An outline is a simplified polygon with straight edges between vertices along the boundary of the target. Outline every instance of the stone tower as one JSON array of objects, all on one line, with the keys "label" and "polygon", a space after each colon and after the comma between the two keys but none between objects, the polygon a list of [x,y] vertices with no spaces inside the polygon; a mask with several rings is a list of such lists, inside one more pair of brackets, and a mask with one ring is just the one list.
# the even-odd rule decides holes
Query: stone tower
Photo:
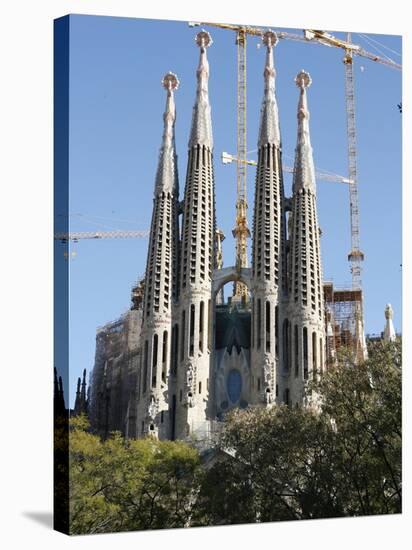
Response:
[{"label": "stone tower", "polygon": [[282,300],[285,268],[284,255],[285,238],[284,227],[284,196],[281,151],[281,143],[277,102],[275,92],[275,73],[273,55],[273,50],[278,40],[274,32],[268,30],[262,38],[266,48],[266,62],[264,72],[264,95],[261,110],[260,127],[258,141],[258,160],[255,189],[252,256],[252,330],[251,353],[251,381],[250,400],[252,404],[273,403],[277,394],[276,372],[281,350],[279,335],[279,308]]},{"label": "stone tower", "polygon": [[174,130],[176,115],[174,97],[174,90],[178,89],[179,81],[174,73],[167,73],[162,82],[167,94],[166,105],[164,116],[164,129],[155,183],[152,220],[151,224],[144,290],[141,342],[142,353],[140,370],[137,383],[138,399],[136,432],[138,437],[149,434],[168,439],[170,430],[168,403],[168,390],[170,366],[170,355],[172,320],[172,309],[177,297],[177,281],[179,236],[178,223],[178,196],[179,192]]},{"label": "stone tower", "polygon": [[310,75],[302,70],[294,79],[299,90],[298,116],[298,130],[294,169],[289,262],[290,274],[290,287],[289,302],[282,328],[284,339],[288,346],[289,384],[283,388],[284,400],[293,405],[302,402],[303,390],[308,380],[323,372],[325,359],[325,330],[322,277],[320,251],[320,233],[317,217],[315,174],[309,128],[309,112],[307,102],[307,89],[311,83]]},{"label": "stone tower", "polygon": [[383,335],[383,340],[387,342],[391,342],[396,341],[396,334],[393,323],[393,309],[391,305],[392,304],[387,304],[385,308],[385,317],[386,321],[384,330]]},{"label": "stone tower", "polygon": [[74,409],[74,414],[76,415],[83,414],[87,414],[88,410],[88,403],[86,387],[86,369],[83,370],[83,375],[82,380],[79,376],[77,383],[77,388]]},{"label": "stone tower", "polygon": [[174,338],[177,345],[173,348],[172,356],[174,361],[172,371],[175,381],[170,404],[173,421],[172,438],[182,438],[190,434],[200,434],[207,429],[210,363],[211,359],[212,324],[211,305],[212,277],[215,261],[215,210],[213,160],[213,145],[211,115],[208,93],[209,66],[206,52],[212,41],[209,33],[202,31],[195,36],[196,43],[200,49],[200,57],[197,73],[197,89],[188,148],[188,160],[184,199],[181,244],[179,300],[179,310],[175,317]]}]

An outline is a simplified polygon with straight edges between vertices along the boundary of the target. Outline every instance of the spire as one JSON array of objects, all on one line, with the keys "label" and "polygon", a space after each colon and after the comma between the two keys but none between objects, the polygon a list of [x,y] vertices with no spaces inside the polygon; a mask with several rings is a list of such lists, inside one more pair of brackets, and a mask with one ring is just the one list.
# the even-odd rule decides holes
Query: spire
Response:
[{"label": "spire", "polygon": [[165,111],[163,116],[164,124],[164,129],[158,164],[155,187],[155,195],[164,191],[168,191],[178,196],[177,154],[176,156],[174,128],[176,116],[176,112],[174,98],[174,90],[177,90],[179,86],[179,80],[175,74],[169,72],[163,77],[162,84],[167,91],[167,95]]},{"label": "spire", "polygon": [[309,130],[309,115],[306,92],[311,83],[310,75],[303,70],[295,77],[295,82],[300,91],[297,111],[298,123],[297,142],[295,152],[291,222],[289,262],[290,275],[289,302],[290,320],[292,324],[288,328],[293,329],[290,339],[289,352],[292,351],[291,360],[288,360],[294,373],[291,377],[291,398],[293,402],[314,403],[314,394],[304,398],[307,381],[316,378],[323,373],[325,366],[325,341],[330,338],[330,318],[327,323],[328,334],[326,332],[320,242],[320,232],[318,222],[316,192],[312,152]]},{"label": "spire", "polygon": [[64,411],[65,407],[64,394],[62,378],[63,377],[59,376],[58,381],[59,390],[58,395],[59,393],[59,399],[60,405]]},{"label": "spire", "polygon": [[55,366],[54,369],[54,398],[57,399],[58,399],[59,391],[58,381],[57,374],[57,370]]},{"label": "spire", "polygon": [[265,84],[264,95],[261,110],[260,127],[258,143],[258,147],[268,144],[272,144],[280,148],[281,144],[279,122],[278,109],[275,91],[275,80],[276,72],[274,67],[273,50],[278,41],[277,35],[272,31],[266,31],[261,39],[267,48],[265,69],[264,70],[264,80]]},{"label": "spire", "polygon": [[77,387],[75,400],[74,409],[74,414],[76,415],[80,413],[81,411],[81,379],[79,376],[77,382]]},{"label": "spire", "polygon": [[[166,105],[163,117],[164,127],[155,184],[151,226],[148,251],[144,281],[134,291],[135,297],[133,301],[136,308],[140,309],[140,300],[143,292],[141,336],[142,354],[140,360],[142,392],[138,398],[137,413],[142,420],[137,433],[142,436],[149,427],[153,426],[153,434],[159,434],[164,438],[168,432],[168,420],[163,421],[164,415],[168,408],[168,397],[165,389],[170,371],[170,348],[174,302],[177,297],[177,280],[179,253],[178,184],[177,159],[174,134],[176,115],[174,92],[179,87],[179,80],[175,74],[168,72],[162,80],[162,85],[166,91]],[[150,414],[151,394],[155,395],[158,415],[154,419]]]},{"label": "spire", "polygon": [[392,304],[387,304],[385,309],[385,313],[386,323],[384,331],[383,336],[384,341],[389,342],[395,341],[396,339],[396,334],[393,323],[393,309],[391,305]]},{"label": "spire", "polygon": [[315,175],[312,150],[310,139],[309,122],[310,115],[307,103],[307,94],[306,89],[311,85],[312,81],[309,74],[302,69],[295,78],[295,82],[300,91],[297,116],[298,120],[298,130],[297,143],[295,151],[295,159],[293,185],[293,191],[296,192],[300,189],[308,189],[316,195],[316,190]]},{"label": "spire", "polygon": [[[81,394],[82,404],[85,404],[86,402],[86,369],[84,369],[83,373],[83,377],[81,389]],[[80,381],[80,378],[79,379]]]},{"label": "spire", "polygon": [[251,403],[256,404],[262,403],[267,404],[275,399],[277,386],[277,372],[281,354],[281,340],[279,328],[281,324],[282,314],[283,289],[286,280],[285,243],[286,233],[285,229],[284,196],[281,143],[278,110],[275,89],[275,74],[273,55],[273,49],[277,43],[277,35],[269,30],[263,34],[262,39],[266,47],[266,55],[264,73],[264,91],[260,114],[260,125],[258,139],[258,159],[255,184],[252,253],[252,317],[253,339],[251,343]]},{"label": "spire", "polygon": [[203,30],[196,35],[196,43],[200,49],[200,57],[197,73],[197,89],[189,141],[188,157],[183,208],[179,270],[180,280],[178,309],[175,316],[174,325],[178,331],[174,333],[180,337],[179,354],[172,352],[174,357],[172,370],[176,375],[173,379],[173,390],[179,397],[175,410],[171,433],[173,437],[184,438],[191,433],[199,433],[204,430],[208,423],[210,402],[208,398],[211,357],[210,347],[212,342],[210,317],[212,313],[212,279],[216,261],[215,220],[215,203],[211,111],[208,94],[209,67],[205,50],[213,43],[209,33]]},{"label": "spire", "polygon": [[57,416],[61,415],[65,413],[65,407],[63,389],[62,380],[60,376],[58,379],[56,366],[54,368],[54,405],[55,415]]},{"label": "spire", "polygon": [[202,30],[196,35],[195,40],[200,49],[200,57],[197,72],[197,90],[195,103],[193,109],[192,124],[189,142],[189,149],[198,145],[203,145],[211,149],[213,148],[212,126],[211,119],[211,110],[209,102],[208,90],[209,68],[209,64],[207,59],[206,50],[213,42],[210,34],[206,31]]}]

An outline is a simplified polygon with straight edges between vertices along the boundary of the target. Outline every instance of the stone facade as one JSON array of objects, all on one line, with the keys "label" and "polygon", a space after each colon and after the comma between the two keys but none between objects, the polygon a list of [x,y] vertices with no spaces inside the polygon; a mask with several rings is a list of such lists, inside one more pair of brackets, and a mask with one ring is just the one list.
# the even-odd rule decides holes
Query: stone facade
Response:
[{"label": "stone facade", "polygon": [[289,291],[288,304],[284,311],[284,317],[282,322],[283,342],[287,342],[288,355],[284,359],[285,370],[288,374],[286,383],[290,386],[284,390],[293,404],[300,403],[307,381],[323,373],[325,362],[325,318],[324,314],[322,270],[320,254],[320,231],[317,218],[315,174],[309,128],[309,112],[307,102],[307,89],[312,82],[308,73],[301,71],[294,80],[300,91],[298,106],[298,134],[295,155],[291,217],[291,233],[289,237]]},{"label": "stone facade", "polygon": [[213,141],[211,117],[211,110],[208,93],[209,67],[206,50],[212,43],[210,35],[202,30],[196,37],[196,42],[200,50],[200,55],[197,73],[197,89],[188,148],[188,159],[182,223],[179,292],[179,303],[176,309],[175,327],[179,334],[180,341],[176,350],[177,369],[173,373],[171,388],[174,424],[171,435],[178,438],[187,437],[189,433],[207,431],[210,412],[208,408],[211,355],[211,333],[212,329],[211,308],[212,275],[216,260],[215,241],[216,234],[213,161]]},{"label": "stone facade", "polygon": [[137,378],[137,417],[136,436],[141,437],[148,433],[156,434],[159,438],[167,438],[169,434],[168,386],[171,367],[171,342],[173,315],[172,308],[177,299],[177,275],[179,251],[178,214],[178,200],[179,190],[174,130],[176,114],[174,98],[174,91],[178,88],[179,82],[175,74],[167,73],[162,82],[167,95],[164,117],[164,130],[154,191],[153,210],[146,270],[141,339],[141,363]]},{"label": "stone facade", "polygon": [[251,292],[252,296],[251,403],[256,405],[274,403],[276,396],[280,366],[279,359],[282,353],[282,347],[279,336],[280,307],[285,299],[285,285],[286,273],[284,199],[280,132],[278,110],[275,89],[275,72],[273,54],[277,41],[276,34],[268,30],[263,37],[263,41],[266,46],[266,60],[264,72],[264,94],[262,106],[258,142],[258,159],[255,190],[253,232],[252,267],[252,277]]},{"label": "stone facade", "polygon": [[[187,171],[183,200],[180,204],[174,135],[175,117],[174,91],[178,86],[177,77],[169,72],[163,80],[167,95],[164,119],[164,131],[155,184],[153,212],[146,269],[143,303],[127,314],[127,322],[133,327],[132,346],[127,335],[117,346],[135,358],[127,367],[113,368],[117,359],[112,347],[112,357],[108,357],[103,343],[115,331],[113,325],[97,336],[96,363],[93,374],[91,417],[103,435],[117,425],[130,437],[154,436],[162,439],[207,438],[232,407],[269,406],[284,403],[294,407],[308,404],[305,391],[308,381],[324,372],[333,351],[327,342],[325,328],[332,318],[325,315],[314,165],[310,140],[307,89],[311,83],[309,74],[301,70],[295,81],[299,89],[297,135],[292,198],[284,197],[281,136],[275,85],[274,49],[277,42],[276,34],[269,30],[263,36],[266,54],[264,69],[264,89],[258,140],[258,160],[255,186],[252,260],[250,268],[242,266],[223,267],[222,248],[223,233],[216,229],[211,108],[208,95],[209,66],[206,49],[213,44],[209,33],[202,31],[195,36],[200,53],[197,71],[197,88],[188,147]],[[246,300],[224,303],[223,286],[230,282],[245,285],[249,292]],[[128,390],[122,393],[119,377],[125,368],[128,373]],[[108,383],[109,373],[118,383]]]}]

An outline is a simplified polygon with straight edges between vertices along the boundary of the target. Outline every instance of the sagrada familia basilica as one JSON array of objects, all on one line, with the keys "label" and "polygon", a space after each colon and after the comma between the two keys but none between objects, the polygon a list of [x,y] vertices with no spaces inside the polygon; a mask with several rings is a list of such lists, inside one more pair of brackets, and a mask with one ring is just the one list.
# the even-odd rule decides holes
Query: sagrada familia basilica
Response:
[{"label": "sagrada familia basilica", "polygon": [[[297,129],[292,197],[285,197],[282,170],[282,146],[275,83],[274,51],[277,41],[276,33],[264,32],[263,41],[266,51],[254,197],[251,266],[223,267],[221,252],[222,235],[216,219],[212,119],[208,90],[209,70],[207,51],[213,42],[208,32],[202,31],[195,36],[200,55],[197,71],[197,87],[188,146],[187,168],[183,200],[180,195],[175,142],[175,93],[179,85],[177,76],[168,72],[163,80],[166,96],[163,134],[154,189],[153,207],[145,279],[133,291],[133,305],[129,313],[97,335],[96,362],[92,377],[90,400],[91,425],[103,435],[112,429],[121,429],[129,437],[143,437],[150,434],[161,439],[178,439],[207,436],[230,409],[254,406],[268,407],[283,403],[292,406],[305,406],[311,401],[305,389],[310,380],[321,375],[334,358],[336,337],[335,324],[325,299],[335,291],[323,283],[314,165],[310,138],[308,96],[312,77],[303,70],[296,75]],[[358,325],[355,314],[351,331],[361,353],[366,353],[363,326]],[[223,287],[230,282],[244,289],[227,302],[223,300]],[[103,352],[108,340],[120,342],[127,352]]]}]

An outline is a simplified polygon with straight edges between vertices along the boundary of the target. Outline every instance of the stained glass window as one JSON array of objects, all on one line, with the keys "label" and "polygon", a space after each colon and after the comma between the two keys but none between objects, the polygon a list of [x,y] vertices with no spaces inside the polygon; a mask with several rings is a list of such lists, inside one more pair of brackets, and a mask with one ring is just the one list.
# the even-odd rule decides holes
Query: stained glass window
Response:
[{"label": "stained glass window", "polygon": [[236,403],[239,399],[241,394],[242,384],[242,378],[240,373],[237,369],[232,369],[229,373],[227,380],[227,390],[229,398],[232,403]]}]

